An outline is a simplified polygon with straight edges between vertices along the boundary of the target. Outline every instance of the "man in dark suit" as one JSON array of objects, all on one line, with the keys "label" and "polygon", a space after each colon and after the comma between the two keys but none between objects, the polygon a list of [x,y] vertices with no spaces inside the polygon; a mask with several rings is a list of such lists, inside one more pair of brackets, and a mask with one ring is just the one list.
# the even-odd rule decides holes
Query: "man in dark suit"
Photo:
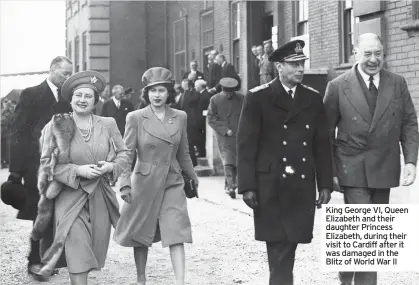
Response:
[{"label": "man in dark suit", "polygon": [[[221,66],[216,63],[215,59],[218,54],[217,50],[213,50],[209,55],[208,77],[208,84],[207,84],[210,89],[214,88],[218,83],[221,77]],[[214,94],[216,90],[213,90],[212,94]]]},{"label": "man in dark suit", "polygon": [[197,146],[199,154],[199,157],[206,157],[206,115],[207,111],[210,101],[212,95],[208,92],[207,87],[207,83],[203,80],[196,80],[195,83],[195,89],[199,95],[199,103],[198,108],[199,112],[198,117],[199,115],[199,130],[201,134],[201,137],[199,141]]},{"label": "man in dark suit", "polygon": [[[19,211],[17,217],[18,219],[35,221],[37,214],[37,206],[39,199],[39,191],[37,185],[37,173],[40,162],[40,158],[38,142],[43,128],[50,120],[54,114],[71,111],[70,104],[62,99],[60,93],[60,89],[67,78],[71,76],[73,68],[71,60],[63,56],[58,56],[51,61],[49,74],[47,79],[37,86],[27,88],[22,91],[15,112],[11,127],[10,138],[10,174],[8,179],[14,183],[18,184],[22,183],[22,177],[27,194],[25,205]],[[34,274],[39,270],[41,261],[40,254],[40,243],[31,239],[30,244],[30,251],[28,257],[28,274]]]},{"label": "man in dark suit", "polygon": [[120,85],[115,85],[112,89],[112,95],[111,99],[103,103],[102,109],[101,116],[106,117],[113,117],[117,124],[119,130],[122,136],[124,136],[126,120],[126,115],[134,110],[133,104],[129,101],[123,98],[124,92],[124,88]]},{"label": "man in dark suit", "polygon": [[[238,192],[243,195],[243,199],[248,206],[254,209],[255,239],[266,242],[270,274],[269,285],[292,285],[295,251],[299,243],[310,243],[313,237],[314,218],[316,205],[329,203],[332,186],[332,159],[325,112],[321,96],[316,90],[301,84],[304,72],[304,63],[307,58],[303,53],[304,41],[298,40],[288,43],[271,54],[269,60],[274,62],[280,76],[273,81],[250,90],[245,97],[240,118],[237,138],[238,152]],[[319,192],[319,198],[316,202],[316,181]]]},{"label": "man in dark suit", "polygon": [[179,105],[181,110],[185,111],[187,115],[187,135],[188,137],[190,154],[193,166],[197,166],[197,161],[195,147],[199,150],[198,148],[201,143],[202,137],[201,127],[200,122],[200,109],[199,111],[200,96],[198,92],[194,89],[194,86],[191,81],[187,79],[183,79],[181,85],[184,92],[179,101]]},{"label": "man in dark suit", "polygon": [[251,50],[252,50],[251,72],[251,76],[252,80],[250,85],[251,87],[252,88],[257,86],[260,85],[260,79],[259,72],[260,70],[259,65],[258,50],[256,45],[254,45]]},{"label": "man in dark suit", "polygon": [[[383,46],[381,40],[377,35],[369,33],[360,35],[355,52],[356,63],[351,70],[333,80],[328,84],[324,100],[327,115],[330,126],[329,133],[334,149],[334,186],[336,190],[343,191],[345,204],[389,204],[390,188],[399,186],[400,176],[400,144],[403,151],[405,165],[404,169],[403,186],[411,185],[415,181],[419,139],[417,117],[408,89],[405,79],[401,76],[382,69],[384,58]],[[345,285],[350,284],[354,281],[355,285],[377,285],[377,272],[341,272],[339,276],[341,283]],[[335,138],[336,127],[338,131]]]},{"label": "man in dark suit", "polygon": [[[240,90],[241,84],[241,80],[232,64],[227,62],[224,55],[220,54],[216,56],[216,61],[221,68],[221,74],[220,79],[227,77],[236,79],[239,83],[235,91]],[[220,81],[218,81],[216,86],[210,90],[210,91],[218,93],[222,91],[222,88],[219,82]]]},{"label": "man in dark suit", "polygon": [[187,72],[185,72],[182,79],[189,79],[193,84],[196,80],[200,79],[204,79],[204,74],[201,72],[197,70],[198,66],[198,64],[196,60],[192,60],[190,63],[190,70]]}]

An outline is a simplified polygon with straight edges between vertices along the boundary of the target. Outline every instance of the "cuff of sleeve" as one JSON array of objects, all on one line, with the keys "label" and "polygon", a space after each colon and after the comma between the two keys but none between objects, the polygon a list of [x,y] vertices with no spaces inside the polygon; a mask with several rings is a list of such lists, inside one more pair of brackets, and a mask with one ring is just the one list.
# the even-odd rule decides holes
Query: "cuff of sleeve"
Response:
[{"label": "cuff of sleeve", "polygon": [[77,173],[76,168],[79,166],[75,165],[72,165],[69,170],[70,174],[69,173],[67,184],[71,187],[75,189],[79,188],[80,181],[80,177],[77,176]]}]

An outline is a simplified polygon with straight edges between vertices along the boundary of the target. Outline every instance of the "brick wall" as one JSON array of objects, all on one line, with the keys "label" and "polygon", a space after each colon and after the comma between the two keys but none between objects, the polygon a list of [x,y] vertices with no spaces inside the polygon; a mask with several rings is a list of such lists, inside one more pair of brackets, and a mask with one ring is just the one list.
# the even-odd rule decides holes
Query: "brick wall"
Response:
[{"label": "brick wall", "polygon": [[308,19],[310,43],[310,69],[324,68],[331,66],[337,66],[340,62],[340,46],[339,17],[339,2],[335,1],[309,1],[309,21]]},{"label": "brick wall", "polygon": [[403,75],[407,81],[409,90],[415,105],[416,110],[419,111],[419,36],[409,38],[407,33],[399,28],[400,26],[411,21],[411,0],[404,0],[402,1],[387,1],[385,14],[386,28],[386,49],[387,53],[386,60],[388,69],[393,72]]},{"label": "brick wall", "polygon": [[294,2],[292,1],[285,1],[287,2],[283,2],[284,14],[284,21],[283,25],[285,26],[285,39],[284,43],[288,42],[290,39],[290,38],[294,36],[294,29],[293,12]]},{"label": "brick wall", "polygon": [[[214,35],[214,48],[220,52],[225,55],[227,61],[230,62],[231,51],[230,30],[230,8],[229,1],[214,1],[214,23],[215,28]],[[224,50],[220,51],[220,46],[221,44]]]}]

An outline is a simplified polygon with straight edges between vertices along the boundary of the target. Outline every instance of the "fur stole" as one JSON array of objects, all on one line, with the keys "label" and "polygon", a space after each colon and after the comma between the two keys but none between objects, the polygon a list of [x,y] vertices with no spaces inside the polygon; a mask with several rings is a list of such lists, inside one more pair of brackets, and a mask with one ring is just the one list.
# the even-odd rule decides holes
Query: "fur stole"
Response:
[{"label": "fur stole", "polygon": [[77,128],[71,114],[66,113],[64,114],[57,114],[52,117],[49,128],[44,128],[40,141],[41,157],[48,160],[42,162],[38,172],[38,186],[40,197],[38,204],[38,214],[32,232],[32,239],[37,240],[42,239],[42,235],[47,228],[52,219],[54,199],[60,193],[64,186],[60,182],[53,180],[54,168],[57,164],[69,163],[70,161],[69,155],[71,144],[76,128]]}]

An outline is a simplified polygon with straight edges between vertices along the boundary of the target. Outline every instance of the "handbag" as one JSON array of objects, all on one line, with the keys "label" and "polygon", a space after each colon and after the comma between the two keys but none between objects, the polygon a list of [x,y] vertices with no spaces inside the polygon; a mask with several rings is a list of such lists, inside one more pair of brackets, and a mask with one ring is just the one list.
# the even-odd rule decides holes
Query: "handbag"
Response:
[{"label": "handbag", "polygon": [[191,178],[183,171],[181,173],[184,179],[184,188],[185,194],[187,198],[195,198],[193,197],[199,198],[198,194],[198,190],[195,185],[195,184]]}]

